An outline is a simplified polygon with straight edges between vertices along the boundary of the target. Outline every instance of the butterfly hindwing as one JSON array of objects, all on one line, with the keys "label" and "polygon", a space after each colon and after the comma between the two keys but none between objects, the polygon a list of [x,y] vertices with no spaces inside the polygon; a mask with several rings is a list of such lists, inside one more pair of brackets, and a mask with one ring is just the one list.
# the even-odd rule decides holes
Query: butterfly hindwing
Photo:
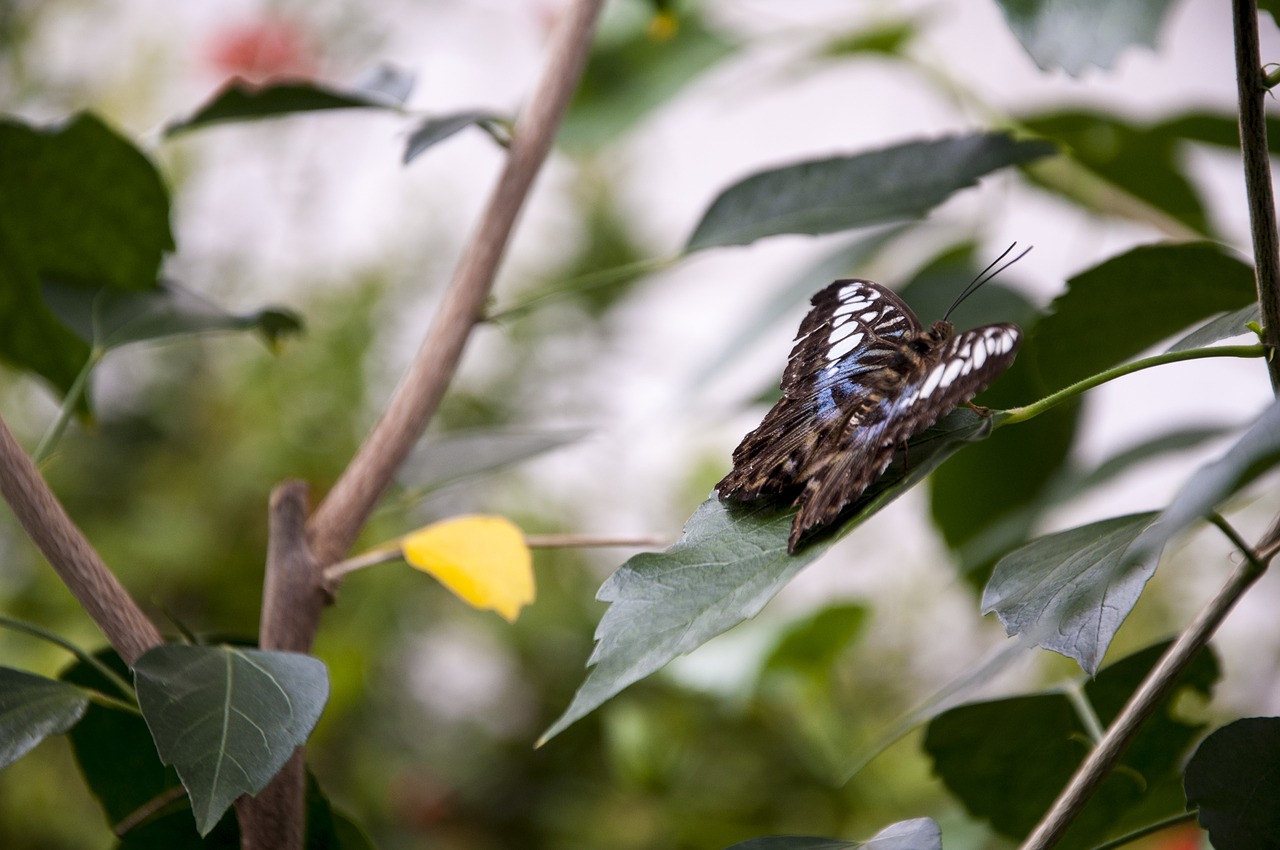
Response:
[{"label": "butterfly hindwing", "polygon": [[945,321],[925,330],[908,306],[894,293],[870,281],[840,279],[816,294],[800,329],[781,383],[783,396],[733,453],[734,469],[717,486],[720,497],[747,501],[764,496],[793,496],[799,507],[787,548],[792,552],[807,529],[831,522],[886,470],[898,446],[983,389],[1012,362],[1021,335],[1015,325],[990,325],[956,335]]}]

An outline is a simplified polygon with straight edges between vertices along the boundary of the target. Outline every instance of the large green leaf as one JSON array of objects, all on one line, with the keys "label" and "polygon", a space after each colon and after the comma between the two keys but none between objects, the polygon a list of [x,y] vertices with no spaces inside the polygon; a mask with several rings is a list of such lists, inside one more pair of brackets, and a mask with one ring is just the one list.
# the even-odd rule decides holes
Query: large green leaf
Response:
[{"label": "large green leaf", "polygon": [[1223,456],[1199,468],[1145,532],[1135,541],[1125,554],[1125,561],[1138,562],[1157,556],[1170,539],[1196,521],[1205,518],[1225,500],[1248,484],[1280,463],[1280,401],[1271,404],[1254,423]]},{"label": "large green leaf", "polygon": [[728,850],[855,850],[860,847],[869,850],[942,850],[941,831],[936,822],[929,818],[919,818],[896,823],[882,830],[865,842],[806,836],[772,836],[753,839],[732,845]]},{"label": "large green leaf", "polygon": [[1198,821],[1208,831],[1214,847],[1235,850],[1278,850],[1280,844],[1280,717],[1254,717],[1238,720],[1213,732],[1200,745],[1186,767],[1185,785],[1188,807],[1198,807]]},{"label": "large green leaf", "polygon": [[[98,800],[113,828],[157,800],[173,797],[173,791],[180,789],[180,782],[174,770],[163,765],[157,755],[152,737],[143,719],[136,713],[93,703],[79,724],[71,731],[69,736],[77,763],[90,790]],[[113,683],[92,666],[78,661],[62,672],[61,679],[84,687],[93,688],[120,698],[126,696],[117,692]],[[105,650],[96,654],[97,659],[124,677],[129,677],[129,669],[114,651]],[[195,825],[184,795],[179,795],[175,809],[185,814],[185,835],[195,838]]]},{"label": "large green leaf", "polygon": [[787,541],[795,511],[765,502],[729,506],[712,497],[701,505],[687,523],[680,539],[665,552],[638,554],[619,568],[600,589],[598,599],[611,603],[596,631],[597,646],[589,662],[593,667],[566,711],[541,738],[544,742],[602,704],[624,688],[756,614],[799,570],[825,552],[834,542],[914,485],[966,443],[982,439],[990,432],[991,422],[967,410],[955,411],[909,442],[910,469],[904,470],[899,458],[858,501],[848,508],[840,525],[813,535],[793,556],[787,553]]},{"label": "large green leaf", "polygon": [[135,664],[134,673],[139,702],[163,762],[174,766],[189,794],[200,834],[208,834],[236,798],[245,793],[256,794],[270,781],[311,732],[328,697],[328,677],[322,662],[307,655],[223,647],[167,645],[148,650]]},{"label": "large green leaf", "polygon": [[410,73],[386,66],[363,82],[349,88],[342,88],[307,80],[280,80],[257,84],[238,78],[232,79],[209,100],[188,117],[174,121],[165,127],[165,134],[169,136],[215,124],[256,120],[279,117],[296,113],[355,108],[366,108],[398,110],[407,99],[412,89],[413,79]]},{"label": "large green leaf", "polygon": [[1129,613],[1156,567],[1158,552],[1139,561],[1127,562],[1124,557],[1129,546],[1152,523],[1154,512],[1110,519],[1043,537],[1006,555],[998,562],[982,597],[983,614],[995,612],[1009,635],[1025,634],[1040,646],[1075,659],[1087,673],[1095,673],[1116,631]]},{"label": "large green leaf", "polygon": [[557,136],[557,142],[576,152],[590,152],[607,144],[673,97],[705,71],[737,49],[737,45],[727,37],[706,27],[691,7],[677,18],[663,16],[655,19],[633,4],[610,4],[580,82]]},{"label": "large green leaf", "polygon": [[41,288],[45,301],[57,317],[82,339],[105,351],[131,343],[205,332],[253,330],[259,332],[273,345],[284,336],[300,332],[302,325],[296,314],[280,308],[270,308],[243,314],[229,313],[192,292],[170,284],[162,284],[158,289],[144,292],[122,292],[108,289],[73,286],[50,280]]},{"label": "large green leaf", "polygon": [[[1016,840],[1028,835],[1088,753],[1089,731],[1067,694],[1052,692],[960,706],[944,713],[930,722],[924,744],[942,781],[973,815],[989,822],[995,830]],[[1122,757],[1118,768],[1106,779],[1057,846],[1069,850],[1088,847],[1175,814],[1184,809],[1180,786],[1180,760],[1202,727],[1179,720],[1174,705],[1188,690],[1207,697],[1219,675],[1217,661],[1207,650],[1198,655]],[[1084,685],[1084,695],[1101,725],[1109,724],[1169,644],[1163,644],[1143,650],[1103,669],[1096,679]]]},{"label": "large green leaf", "polygon": [[1253,332],[1249,324],[1260,324],[1260,306],[1255,302],[1238,309],[1225,313],[1207,322],[1170,345],[1167,351],[1172,352],[1207,347],[1219,341]]},{"label": "large green leaf", "polygon": [[89,701],[89,694],[84,690],[76,686],[10,668],[0,668],[0,768],[6,767],[23,756],[48,736],[66,732],[82,719]]},{"label": "large green leaf", "polygon": [[1007,166],[1025,163],[1055,153],[1056,147],[1044,141],[1019,141],[1004,133],[979,133],[911,142],[856,155],[804,162],[761,172],[744,179],[722,192],[707,210],[685,247],[687,252],[713,247],[747,244],[763,237],[784,234],[821,234],[920,217],[956,191],[974,185],[980,177]]},{"label": "large green leaf", "polygon": [[1070,279],[1067,291],[1052,303],[1052,313],[1037,324],[1031,344],[1044,383],[1054,390],[1111,367],[1139,353],[1189,325],[1223,311],[1238,309],[1256,298],[1251,267],[1212,242],[1144,245],[1106,261]]},{"label": "large green leaf", "polygon": [[1074,77],[1091,65],[1109,69],[1121,51],[1134,43],[1154,48],[1156,36],[1168,10],[1171,0],[1034,0],[998,0],[1010,28],[1039,67],[1045,70],[1061,68]]},{"label": "large green leaf", "polygon": [[90,355],[88,346],[57,320],[40,299],[40,283],[45,280],[139,292],[155,288],[162,256],[174,247],[169,221],[169,193],[153,164],[136,148],[92,115],[81,114],[61,126],[37,129],[11,120],[0,120],[0,254],[0,357],[39,375],[65,393]]}]

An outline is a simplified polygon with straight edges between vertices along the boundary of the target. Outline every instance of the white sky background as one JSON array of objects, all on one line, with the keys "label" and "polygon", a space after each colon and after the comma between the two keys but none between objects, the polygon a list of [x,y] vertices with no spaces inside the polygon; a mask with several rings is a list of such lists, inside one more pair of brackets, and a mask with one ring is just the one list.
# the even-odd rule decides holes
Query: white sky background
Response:
[{"label": "white sky background", "polygon": [[[371,268],[390,268],[422,294],[386,313],[386,346],[369,418],[411,353],[501,162],[498,150],[470,130],[403,168],[398,161],[408,123],[393,117],[354,112],[206,131],[181,143],[160,143],[156,129],[201,101],[220,83],[202,54],[212,33],[278,10],[318,34],[320,76],[342,81],[383,60],[414,70],[419,81],[409,106],[422,111],[519,107],[540,68],[548,25],[562,3],[497,0],[395,0],[375,4],[129,1],[65,3],[36,33],[49,81],[91,92],[89,105],[152,145],[170,172],[184,176],[175,220],[180,250],[168,269],[174,276],[241,307],[301,299],[314,287],[340,286]],[[850,2],[846,0],[724,0],[705,4],[711,23],[747,37],[753,45],[697,81],[600,160],[654,257],[675,253],[715,194],[746,173],[770,166],[985,126],[983,115],[961,110],[903,67],[873,59],[817,66],[802,58],[823,36],[903,13],[926,13],[932,23],[912,51],[1005,113],[1069,104],[1112,107],[1133,118],[1157,118],[1196,107],[1235,112],[1230,10],[1222,0],[1180,0],[1152,52],[1132,48],[1111,71],[1090,70],[1079,79],[1039,72],[1008,31],[994,2]],[[529,489],[570,508],[579,531],[674,533],[695,504],[681,501],[690,464],[729,452],[764,411],[736,412],[741,395],[781,371],[802,307],[748,353],[729,377],[694,396],[688,380],[770,293],[836,243],[829,239],[784,237],[702,255],[644,284],[611,318],[616,335],[604,351],[563,347],[565,385],[546,390],[545,425],[594,425],[593,439],[529,465]],[[933,682],[998,638],[998,627],[980,622],[924,519],[924,501],[918,491],[883,512],[787,589],[773,610],[794,610],[847,594],[875,599],[872,646],[914,641],[912,674]],[[1012,240],[1037,246],[1007,277],[1046,304],[1072,275],[1159,234],[1133,224],[1093,221],[1003,175],[946,203],[919,237],[920,256],[901,250],[862,274],[892,286],[953,237],[973,234],[992,258]],[[1079,457],[1090,462],[1181,422],[1246,422],[1271,399],[1260,364],[1208,361],[1146,372],[1093,391]],[[565,196],[573,166],[557,157],[539,182],[498,285],[500,304],[569,251],[580,230]],[[1056,528],[1162,505],[1194,467],[1223,450],[1220,445],[1122,480],[1104,496],[1054,517]],[[1211,212],[1246,255],[1249,247],[1241,174],[1230,156],[1197,150],[1190,156],[1211,196]],[[1238,658],[1264,636],[1280,645],[1274,616],[1280,581],[1270,575],[1223,628],[1222,645]],[[1191,611],[1228,570],[1221,545],[1206,545],[1199,566],[1183,569],[1177,587],[1193,586],[1181,609]],[[469,350],[463,373],[471,377],[506,368],[501,333],[485,328]],[[1228,681],[1224,692],[1260,711],[1280,709],[1280,688],[1253,675]],[[684,675],[735,668],[725,640],[688,660]],[[103,403],[124,392],[145,351],[101,376]],[[17,104],[23,115],[49,121],[76,105],[52,101]],[[1264,504],[1241,522],[1247,537],[1256,537],[1270,515]],[[1280,58],[1280,36],[1264,17],[1263,55]],[[937,621],[948,637],[910,626]],[[601,565],[617,564],[623,556],[605,552]]]}]

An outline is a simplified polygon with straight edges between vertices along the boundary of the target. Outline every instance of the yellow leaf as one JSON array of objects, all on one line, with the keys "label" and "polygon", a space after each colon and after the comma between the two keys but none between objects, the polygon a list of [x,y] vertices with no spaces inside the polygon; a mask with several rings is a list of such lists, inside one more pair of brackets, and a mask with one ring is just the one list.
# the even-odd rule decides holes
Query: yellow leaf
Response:
[{"label": "yellow leaf", "polygon": [[503,517],[473,515],[457,517],[427,526],[402,538],[400,544],[404,558],[411,565],[433,576],[474,608],[493,610],[512,623],[523,606],[534,601],[535,591],[530,552],[520,529]]}]

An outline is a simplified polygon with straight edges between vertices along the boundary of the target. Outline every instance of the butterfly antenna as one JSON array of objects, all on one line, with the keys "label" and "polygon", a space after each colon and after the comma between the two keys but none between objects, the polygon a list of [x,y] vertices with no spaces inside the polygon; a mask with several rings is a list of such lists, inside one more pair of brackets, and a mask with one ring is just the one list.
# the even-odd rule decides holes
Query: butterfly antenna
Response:
[{"label": "butterfly antenna", "polygon": [[965,288],[953,302],[944,315],[943,322],[947,319],[956,307],[979,288],[1025,256],[1035,246],[1029,246],[1016,256],[995,268],[1001,261],[1013,251],[1018,243],[1014,242],[982,271]]}]

